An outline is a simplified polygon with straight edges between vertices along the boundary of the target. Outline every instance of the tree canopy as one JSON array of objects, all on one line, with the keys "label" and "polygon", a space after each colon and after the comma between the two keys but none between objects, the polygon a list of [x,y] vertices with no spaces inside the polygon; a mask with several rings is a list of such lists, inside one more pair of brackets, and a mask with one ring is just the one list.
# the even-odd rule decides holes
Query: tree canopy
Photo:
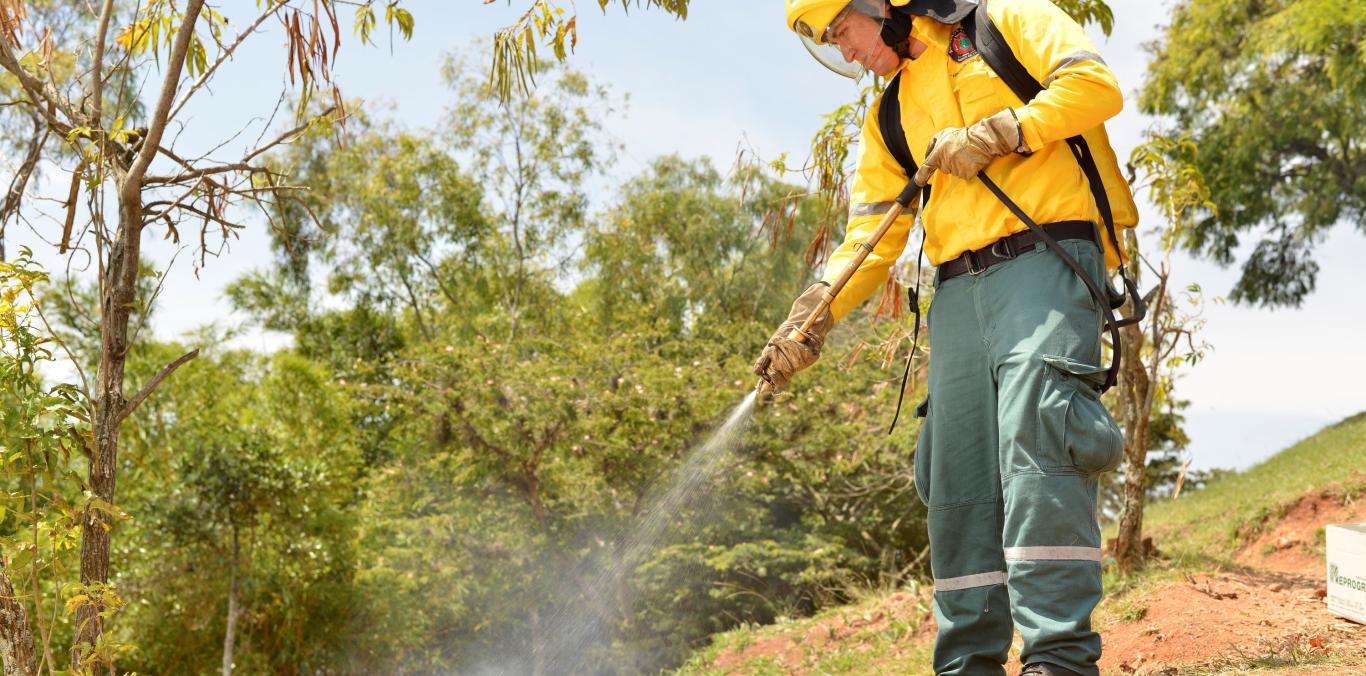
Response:
[{"label": "tree canopy", "polygon": [[1230,295],[1234,300],[1270,306],[1299,304],[1314,288],[1319,269],[1314,250],[1334,225],[1350,225],[1366,233],[1366,46],[1366,5],[1322,0],[1203,0],[1182,2],[1175,9],[1164,37],[1151,47],[1151,59],[1140,102],[1144,111],[1169,120],[1172,134],[1187,134],[1195,143],[1173,146],[1176,158],[1192,163],[1206,178],[1214,204],[1184,236],[1183,246],[1227,266],[1244,256],[1241,275]]}]

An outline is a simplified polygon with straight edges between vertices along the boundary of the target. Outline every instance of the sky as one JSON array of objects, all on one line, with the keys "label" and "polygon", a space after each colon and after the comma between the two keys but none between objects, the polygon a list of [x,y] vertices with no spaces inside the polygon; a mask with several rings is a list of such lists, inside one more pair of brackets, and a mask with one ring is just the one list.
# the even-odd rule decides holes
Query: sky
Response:
[{"label": "sky", "polygon": [[[624,114],[606,125],[624,151],[594,203],[605,205],[614,197],[609,187],[639,173],[661,154],[710,158],[719,169],[729,167],[741,147],[766,160],[787,152],[795,162],[805,158],[810,138],[825,113],[858,95],[855,85],[815,64],[785,25],[781,0],[693,0],[686,22],[660,12],[632,9],[628,16],[617,2],[600,14],[595,1],[579,2],[578,45],[569,62],[629,101]],[[1214,302],[1205,304],[1203,339],[1212,346],[1204,361],[1183,373],[1176,394],[1192,402],[1186,413],[1193,468],[1245,468],[1328,424],[1366,409],[1358,383],[1366,377],[1366,357],[1356,347],[1366,329],[1357,292],[1366,282],[1366,238],[1348,226],[1339,226],[1316,251],[1322,268],[1316,292],[1298,309],[1267,310]],[[370,112],[411,129],[440,128],[452,98],[439,73],[446,53],[475,49],[496,30],[513,22],[530,2],[403,1],[417,21],[413,39],[367,48],[348,41],[334,70],[346,97],[360,97]],[[176,148],[183,155],[206,153],[245,127],[248,131],[216,152],[226,159],[256,139],[281,90],[286,56],[281,29],[271,23],[268,30],[252,39],[216,77],[209,91],[186,106]],[[206,323],[238,325],[246,318],[233,315],[221,291],[232,279],[271,262],[268,232],[258,218],[225,253],[194,274],[191,249],[181,253],[170,268],[153,329],[159,338],[175,338]],[[1091,28],[1092,37],[1126,92],[1126,109],[1107,125],[1119,156],[1125,158],[1155,121],[1138,113],[1135,101],[1148,57],[1141,45],[1158,37],[1171,2],[1112,0],[1116,26],[1109,38]],[[1227,294],[1238,272],[1178,254],[1173,262],[1175,286],[1198,283],[1209,297]],[[53,232],[35,233],[11,227],[10,244],[29,243],[53,271],[64,265],[39,238],[54,239]],[[157,229],[145,235],[144,251],[163,270],[176,251]],[[286,343],[286,338],[257,331],[239,340],[240,345],[268,350]],[[1145,234],[1157,218],[1141,195]],[[10,169],[18,159],[5,157],[0,165]]]}]

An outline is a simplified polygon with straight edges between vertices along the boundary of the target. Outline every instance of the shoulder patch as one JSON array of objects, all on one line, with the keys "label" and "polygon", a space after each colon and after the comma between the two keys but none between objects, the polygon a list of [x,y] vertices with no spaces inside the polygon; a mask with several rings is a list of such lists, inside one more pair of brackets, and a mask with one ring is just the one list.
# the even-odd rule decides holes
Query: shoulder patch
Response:
[{"label": "shoulder patch", "polygon": [[978,51],[975,47],[964,29],[961,26],[954,29],[950,37],[948,52],[953,60],[960,63],[974,56],[978,55]]}]

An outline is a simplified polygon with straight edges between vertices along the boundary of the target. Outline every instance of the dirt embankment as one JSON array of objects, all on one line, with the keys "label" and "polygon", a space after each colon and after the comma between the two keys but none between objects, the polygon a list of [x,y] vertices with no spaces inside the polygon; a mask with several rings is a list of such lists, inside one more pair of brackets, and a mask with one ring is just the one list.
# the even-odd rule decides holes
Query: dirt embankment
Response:
[{"label": "dirt embankment", "polygon": [[[1182,675],[1192,673],[1242,673],[1250,669],[1269,669],[1271,673],[1366,674],[1366,627],[1329,614],[1325,602],[1323,524],[1366,521],[1366,501],[1337,493],[1316,491],[1304,496],[1285,511],[1243,528],[1243,544],[1234,554],[1231,568],[1187,575],[1142,591],[1105,599],[1097,616],[1106,643],[1101,672],[1108,674]],[[724,673],[747,673],[746,664],[763,657],[790,674],[816,673],[809,667],[824,650],[868,651],[870,659],[860,665],[859,673],[928,673],[925,649],[933,640],[935,630],[927,593],[901,593],[802,625],[790,632],[767,635],[724,651],[709,666]],[[1172,567],[1172,562],[1157,560],[1153,565]]]},{"label": "dirt embankment", "polygon": [[1241,568],[1191,576],[1124,601],[1127,605],[1126,617],[1105,628],[1105,656],[1100,663],[1105,673],[1182,674],[1195,670],[1212,671],[1252,664],[1260,667],[1293,669],[1294,664],[1318,656],[1340,656],[1346,664],[1306,666],[1304,674],[1366,674],[1366,627],[1329,614],[1325,602],[1324,524],[1366,521],[1366,503],[1331,491],[1308,493],[1282,514],[1244,528],[1245,541],[1232,558]]}]

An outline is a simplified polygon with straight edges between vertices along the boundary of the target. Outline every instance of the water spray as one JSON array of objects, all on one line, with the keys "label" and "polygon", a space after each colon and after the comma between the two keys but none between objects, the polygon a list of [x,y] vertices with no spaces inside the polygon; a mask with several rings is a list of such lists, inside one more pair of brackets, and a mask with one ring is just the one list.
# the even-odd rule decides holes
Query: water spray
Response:
[{"label": "water spray", "polygon": [[[821,301],[800,327],[794,329],[788,334],[788,339],[800,343],[805,343],[808,331],[817,319],[829,306],[890,228],[907,207],[914,216],[918,202],[918,196],[923,188],[912,181],[908,182],[868,239],[858,245],[858,252],[842,272],[838,279],[823,292]],[[764,394],[773,389],[772,384],[767,380],[761,378],[756,386],[756,393]]]},{"label": "water spray", "polygon": [[[726,419],[705,442],[688,453],[669,481],[651,498],[637,520],[616,537],[617,550],[613,561],[599,570],[585,585],[589,593],[600,598],[611,598],[638,565],[663,545],[671,521],[683,506],[720,475],[732,450],[738,445],[760,395],[773,389],[769,381],[762,380],[729,414]],[[502,674],[528,670],[534,673],[579,673],[593,646],[608,644],[612,631],[610,613],[583,603],[567,603],[548,617],[545,629],[551,639],[540,657],[532,660],[533,666],[522,664],[493,667],[482,673]],[[913,181],[908,183],[869,238],[859,245],[859,251],[834,284],[824,292],[820,304],[803,325],[789,334],[791,340],[802,343],[816,316],[827,308],[898,217],[909,207],[914,215],[920,189]]]}]

